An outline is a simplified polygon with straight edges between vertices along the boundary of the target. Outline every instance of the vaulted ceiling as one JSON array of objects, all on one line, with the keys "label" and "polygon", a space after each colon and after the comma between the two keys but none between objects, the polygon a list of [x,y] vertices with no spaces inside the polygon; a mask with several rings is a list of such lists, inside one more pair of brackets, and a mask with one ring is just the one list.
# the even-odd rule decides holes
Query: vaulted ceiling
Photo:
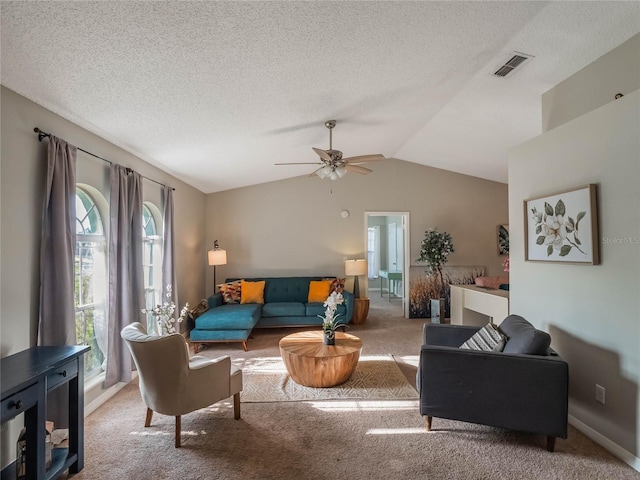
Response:
[{"label": "vaulted ceiling", "polygon": [[[373,153],[502,182],[507,182],[507,150],[541,133],[540,97],[544,92],[640,31],[640,4],[636,2],[425,2],[403,1],[381,2],[25,2],[1,1],[1,84],[112,142],[207,193],[309,174],[314,165],[274,166],[279,162],[314,162],[318,158],[310,147],[329,148],[324,120],[337,119],[332,143],[347,156]],[[505,78],[492,75],[515,51],[534,56]],[[55,133],[56,125],[39,125]]]}]

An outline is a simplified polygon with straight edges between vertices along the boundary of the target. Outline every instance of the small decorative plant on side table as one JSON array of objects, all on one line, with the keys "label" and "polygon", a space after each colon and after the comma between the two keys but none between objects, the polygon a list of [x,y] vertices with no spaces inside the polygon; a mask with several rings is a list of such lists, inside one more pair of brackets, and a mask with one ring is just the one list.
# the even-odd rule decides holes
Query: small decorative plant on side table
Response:
[{"label": "small decorative plant on side table", "polygon": [[335,333],[338,327],[342,326],[346,328],[347,324],[338,320],[340,314],[336,314],[337,306],[344,303],[344,299],[342,294],[334,291],[329,296],[323,304],[326,308],[324,317],[320,315],[317,316],[323,319],[322,329],[324,336],[323,341],[325,345],[335,345]]},{"label": "small decorative plant on side table", "polygon": [[422,262],[426,262],[428,267],[427,274],[435,276],[436,291],[439,297],[431,299],[431,315],[432,323],[439,323],[444,320],[445,314],[445,287],[442,269],[448,260],[448,256],[454,251],[451,235],[446,232],[439,232],[434,228],[425,231],[425,237],[421,242],[420,256],[417,261]]}]

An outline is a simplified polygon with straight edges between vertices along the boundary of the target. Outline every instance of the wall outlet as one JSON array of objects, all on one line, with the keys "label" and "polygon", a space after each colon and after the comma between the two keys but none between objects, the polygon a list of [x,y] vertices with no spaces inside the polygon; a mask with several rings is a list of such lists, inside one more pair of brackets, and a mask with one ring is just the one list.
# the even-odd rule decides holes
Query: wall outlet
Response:
[{"label": "wall outlet", "polygon": [[595,400],[600,403],[604,405],[605,403],[605,389],[603,386],[596,384],[595,387]]}]

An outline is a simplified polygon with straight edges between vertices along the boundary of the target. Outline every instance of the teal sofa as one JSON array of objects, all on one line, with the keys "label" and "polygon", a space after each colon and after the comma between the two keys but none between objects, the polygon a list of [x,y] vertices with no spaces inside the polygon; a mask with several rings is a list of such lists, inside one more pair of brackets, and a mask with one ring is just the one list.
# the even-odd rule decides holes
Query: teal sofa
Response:
[{"label": "teal sofa", "polygon": [[[208,297],[209,308],[195,320],[195,327],[190,332],[190,341],[196,354],[203,343],[222,342],[241,342],[245,351],[247,351],[247,341],[253,328],[294,327],[314,326],[319,328],[323,320],[317,316],[325,314],[323,303],[308,302],[309,282],[329,278],[327,277],[270,277],[266,278],[244,278],[245,281],[265,281],[264,294],[264,304],[224,304],[221,292]],[[343,290],[344,304],[338,306],[339,319],[345,324],[350,322],[354,309],[354,297],[352,293]],[[239,280],[227,278],[227,282]]]}]

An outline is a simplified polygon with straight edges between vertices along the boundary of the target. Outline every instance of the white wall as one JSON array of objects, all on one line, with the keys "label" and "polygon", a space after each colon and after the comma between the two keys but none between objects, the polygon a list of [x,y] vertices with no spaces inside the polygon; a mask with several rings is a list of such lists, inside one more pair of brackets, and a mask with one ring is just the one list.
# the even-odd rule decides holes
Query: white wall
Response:
[{"label": "white wall", "polygon": [[[398,160],[389,159],[367,165],[375,171],[367,176],[350,174],[334,182],[306,176],[206,195],[206,225],[207,245],[211,246],[216,238],[227,251],[228,264],[217,269],[217,278],[268,275],[275,276],[315,274],[320,275],[344,275],[343,258],[363,258],[366,252],[365,235],[365,212],[410,212],[410,260],[416,260],[425,229],[432,227],[451,232],[456,252],[450,257],[450,265],[484,265],[490,274],[496,275],[502,272],[501,262],[505,259],[497,254],[496,226],[507,222],[507,185]],[[212,267],[207,273],[207,291],[213,291]],[[339,213],[345,208],[351,215],[344,220]],[[367,290],[365,282],[360,282],[361,293]]]},{"label": "white wall", "polygon": [[[570,413],[574,423],[638,469],[640,418],[640,402],[638,388],[640,380],[640,185],[640,91],[636,91],[570,121],[512,150],[509,159],[509,193],[511,272],[510,311],[523,316],[551,334],[553,347],[570,363]],[[594,266],[524,262],[524,199],[561,191],[589,183],[598,184],[601,249],[601,264]],[[601,405],[595,401],[595,384],[606,387],[606,405]]]},{"label": "white wall", "polygon": [[625,95],[640,88],[640,34],[637,34],[586,67],[551,89],[542,95],[542,132],[547,131],[581,115],[591,111],[614,100],[616,94],[621,93]]},{"label": "white wall", "polygon": [[[174,194],[178,295],[180,303],[199,301],[204,295],[205,252],[203,219],[205,197],[203,193],[6,88],[1,87],[1,143],[0,242],[1,274],[0,293],[0,358],[36,345],[37,336],[39,283],[39,257],[44,180],[46,169],[46,142],[39,143],[33,128],[38,127],[92,153],[129,167],[148,177],[176,188]],[[79,152],[77,161],[78,181],[90,183],[97,188],[108,186],[108,172],[104,162]],[[2,467],[13,460],[18,430],[16,422],[11,422],[11,427],[2,429]],[[160,187],[153,182],[143,181],[144,198],[160,206]],[[103,393],[99,387],[87,393],[86,404]]]}]

